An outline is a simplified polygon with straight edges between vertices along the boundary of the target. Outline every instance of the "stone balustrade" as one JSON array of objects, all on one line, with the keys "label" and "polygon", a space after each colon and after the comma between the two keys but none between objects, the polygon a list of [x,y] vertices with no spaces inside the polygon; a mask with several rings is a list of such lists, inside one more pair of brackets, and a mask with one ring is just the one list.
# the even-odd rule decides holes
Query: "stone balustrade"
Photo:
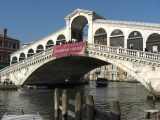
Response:
[{"label": "stone balustrade", "polygon": [[88,46],[88,50],[92,51],[96,51],[99,52],[99,51],[104,53],[108,53],[110,54],[123,56],[136,58],[138,59],[142,59],[148,61],[155,62],[153,63],[157,62],[155,63],[160,64],[160,54],[153,53],[140,51],[136,50],[128,49],[117,47],[108,47],[103,45],[99,45],[89,44]]},{"label": "stone balustrade", "polygon": [[[158,64],[159,66],[160,62],[160,54],[153,53],[140,51],[136,50],[128,49],[117,47],[108,47],[104,45],[88,44],[87,46],[87,50],[92,51],[98,52],[107,53],[111,55],[117,55],[125,57],[130,57],[130,58],[134,57],[136,59],[142,59],[144,60],[153,62]],[[11,64],[10,66],[3,68],[5,69],[0,70],[0,75],[5,75],[11,73],[9,72],[14,72],[21,69],[34,64],[38,64],[40,62],[47,60],[51,58],[53,58],[53,47],[42,52],[34,54],[34,55],[24,60],[17,62],[19,63]]]},{"label": "stone balustrade", "polygon": [[19,70],[23,68],[24,68],[33,64],[36,64],[42,61],[46,60],[50,58],[54,58],[52,57],[53,51],[53,49],[51,48],[49,49],[48,49],[42,52],[34,54],[34,55],[24,60],[17,62],[19,63],[11,64],[11,65],[6,67],[1,70],[0,71],[0,75],[4,75],[11,72],[16,72],[14,71]]}]

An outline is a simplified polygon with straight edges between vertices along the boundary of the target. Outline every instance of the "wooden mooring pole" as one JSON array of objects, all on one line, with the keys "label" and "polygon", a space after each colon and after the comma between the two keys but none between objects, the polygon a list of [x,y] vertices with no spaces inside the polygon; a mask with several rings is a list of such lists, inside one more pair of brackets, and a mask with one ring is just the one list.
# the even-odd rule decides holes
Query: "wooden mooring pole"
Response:
[{"label": "wooden mooring pole", "polygon": [[89,95],[86,97],[86,112],[87,116],[86,114],[87,120],[95,120],[95,114],[94,105],[94,101],[93,96]]},{"label": "wooden mooring pole", "polygon": [[68,107],[68,103],[67,92],[66,90],[63,90],[62,97],[62,120],[67,120],[68,116],[67,111]]},{"label": "wooden mooring pole", "polygon": [[59,90],[56,88],[54,92],[54,116],[55,120],[59,120],[60,110],[59,108],[60,102]]},{"label": "wooden mooring pole", "polygon": [[120,105],[119,101],[113,101],[112,105],[113,104],[112,108],[113,106],[112,111],[116,120],[120,120],[121,118],[121,114]]},{"label": "wooden mooring pole", "polygon": [[82,120],[82,116],[81,112],[82,108],[81,110],[82,102],[82,98],[80,93],[79,92],[76,94],[75,103],[75,120]]}]

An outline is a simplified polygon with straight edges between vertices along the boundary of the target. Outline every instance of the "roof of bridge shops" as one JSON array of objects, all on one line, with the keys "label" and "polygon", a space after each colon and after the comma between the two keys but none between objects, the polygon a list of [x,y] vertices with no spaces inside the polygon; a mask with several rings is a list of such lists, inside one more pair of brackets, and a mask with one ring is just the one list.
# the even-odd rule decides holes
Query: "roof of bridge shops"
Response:
[{"label": "roof of bridge shops", "polygon": [[[94,11],[90,10],[82,9],[78,8],[74,10],[67,14],[64,18],[65,19],[72,17],[73,15],[78,13],[81,12],[92,14],[93,14],[93,16],[97,19],[92,19],[95,21],[93,22],[100,23],[105,23],[118,24],[129,25],[133,26],[131,25],[136,26],[134,25],[138,26],[155,28],[160,29],[160,24],[154,23],[143,22],[129,21],[112,20],[104,17],[98,13]],[[56,32],[60,31],[66,27],[64,26],[60,29],[59,29],[52,33],[44,37],[37,40],[34,40],[30,42],[22,44],[21,47],[21,48],[30,47],[28,46],[34,43],[39,42],[39,41],[44,39],[53,34]],[[63,18],[62,21],[64,21]]]},{"label": "roof of bridge shops", "polygon": [[31,41],[37,40],[42,37],[47,35],[60,28],[65,24],[63,20],[64,17],[73,10],[77,8],[87,9],[96,11],[96,13],[100,13],[99,14],[104,16],[108,19],[118,20],[135,21],[142,21],[149,22],[160,23],[160,13],[157,11],[160,11],[160,6],[159,8],[160,1],[158,0],[151,0],[146,2],[146,0],[132,0],[134,1],[128,0],[100,0],[102,1],[96,0],[91,1],[83,0],[73,0],[69,1],[61,0],[28,0],[24,1],[20,0],[3,0],[1,1],[0,14],[0,28],[2,27],[6,27],[11,31],[9,31],[14,38],[17,37],[23,42],[27,43]]},{"label": "roof of bridge shops", "polygon": [[71,17],[75,14],[81,12],[92,14],[93,14],[93,15],[96,19],[95,18],[95,22],[102,23],[106,23],[121,24],[136,25],[141,26],[152,27],[159,28],[160,30],[160,24],[156,23],[141,22],[135,21],[126,21],[122,20],[124,21],[120,20],[114,20],[106,18],[98,13],[94,11],[84,9],[80,9],[78,8],[76,9],[66,16],[65,18],[67,18]]},{"label": "roof of bridge shops", "polygon": [[[66,19],[71,17],[75,14],[82,12],[86,13],[93,14],[93,17],[97,18],[92,20],[97,23],[105,23],[118,24],[131,25],[135,26],[133,25],[142,26],[156,28],[160,29],[160,24],[154,23],[141,22],[129,21],[125,21],[115,20],[107,19],[101,15],[97,13],[94,11],[83,9],[78,8],[72,11],[67,15],[63,18]],[[31,42],[21,44],[21,47],[22,49],[26,47],[29,47],[30,45],[40,41],[41,40],[42,40],[55,33],[56,32],[60,31],[66,27],[64,25],[64,27],[58,30],[57,30],[54,32],[40,39],[31,41]],[[4,30],[6,29],[0,29],[0,36],[2,36],[3,38],[4,34]],[[14,39],[10,37],[7,34],[7,38],[13,39],[14,41]],[[63,19],[62,21],[64,21]]]}]

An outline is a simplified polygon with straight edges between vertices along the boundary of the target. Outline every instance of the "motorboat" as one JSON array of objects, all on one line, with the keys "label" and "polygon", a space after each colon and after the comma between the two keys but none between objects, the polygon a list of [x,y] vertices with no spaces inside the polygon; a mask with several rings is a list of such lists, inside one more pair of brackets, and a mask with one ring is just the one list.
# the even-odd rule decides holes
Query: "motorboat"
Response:
[{"label": "motorboat", "polygon": [[105,78],[97,78],[96,83],[96,87],[104,87],[108,85],[108,80]]},{"label": "motorboat", "polygon": [[5,114],[3,115],[1,120],[43,120],[43,119],[40,115],[39,113],[35,114],[27,114],[17,115]]}]

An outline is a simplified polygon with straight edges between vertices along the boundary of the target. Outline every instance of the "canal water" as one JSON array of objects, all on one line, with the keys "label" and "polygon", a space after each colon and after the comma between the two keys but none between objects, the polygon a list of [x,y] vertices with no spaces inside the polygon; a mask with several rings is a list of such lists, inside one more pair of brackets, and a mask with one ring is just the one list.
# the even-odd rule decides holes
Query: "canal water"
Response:
[{"label": "canal water", "polygon": [[[95,100],[96,108],[102,111],[108,111],[113,108],[112,107],[111,105],[112,101],[116,100],[120,101],[120,105],[122,114],[122,120],[141,120],[144,115],[144,110],[146,109],[150,109],[156,107],[156,108],[160,108],[160,102],[156,102],[154,106],[152,102],[146,100],[146,95],[147,97],[148,93],[144,87],[139,83],[114,82],[109,82],[109,86],[101,88],[96,88],[95,83],[96,82],[90,82],[90,84],[88,85],[77,87],[71,88],[67,88],[69,91],[70,96],[76,92],[74,91],[80,91],[87,95],[89,94],[94,96]],[[23,108],[24,113],[40,113],[40,114],[44,119],[45,120],[53,120],[53,107],[54,109],[53,101],[54,103],[53,98],[54,90],[44,89],[21,89],[17,91],[0,91],[0,114],[1,118],[4,113],[17,114],[19,114]]]}]

